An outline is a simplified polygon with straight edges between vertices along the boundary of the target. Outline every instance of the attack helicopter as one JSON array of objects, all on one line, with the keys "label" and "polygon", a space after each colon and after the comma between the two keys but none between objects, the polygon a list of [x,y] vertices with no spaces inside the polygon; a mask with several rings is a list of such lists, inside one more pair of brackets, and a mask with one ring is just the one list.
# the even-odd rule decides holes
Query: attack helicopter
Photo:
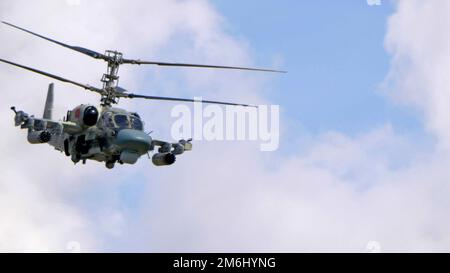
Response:
[{"label": "attack helicopter", "polygon": [[[134,94],[119,86],[119,67],[124,64],[139,65],[151,65],[175,67],[187,67],[241,70],[285,73],[285,71],[266,69],[227,66],[161,62],[153,61],[142,61],[138,59],[126,59],[119,51],[106,50],[104,54],[83,47],[69,45],[33,32],[7,22],[2,21],[3,24],[96,59],[105,61],[107,65],[107,70],[101,78],[102,88],[80,83],[36,69],[2,59],[0,61],[5,63],[67,83],[71,84],[100,95],[100,107],[84,103],[68,111],[66,116],[60,121],[53,120],[54,84],[50,84],[47,93],[43,116],[39,118],[19,110],[14,106],[10,108],[15,114],[14,118],[15,126],[28,130],[27,139],[30,144],[40,144],[47,143],[70,158],[76,164],[81,161],[84,165],[88,159],[104,163],[108,169],[114,168],[115,164],[134,164],[142,156],[154,152],[152,159],[153,164],[157,166],[165,166],[172,165],[175,161],[177,156],[192,150],[192,139],[186,140],[182,139],[175,143],[154,139],[144,131],[144,124],[138,113],[115,107],[121,98],[132,99],[136,98],[150,100],[188,102],[193,102],[197,100],[190,99]],[[202,103],[251,107],[247,104],[202,100]]]}]

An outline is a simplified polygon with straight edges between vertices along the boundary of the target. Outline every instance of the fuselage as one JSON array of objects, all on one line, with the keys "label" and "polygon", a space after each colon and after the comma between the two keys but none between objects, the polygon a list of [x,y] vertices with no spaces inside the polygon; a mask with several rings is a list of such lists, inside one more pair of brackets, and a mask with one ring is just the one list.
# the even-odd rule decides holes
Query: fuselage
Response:
[{"label": "fuselage", "polygon": [[100,107],[100,109],[91,105],[80,105],[67,113],[66,121],[77,125],[78,132],[64,133],[63,140],[63,148],[67,155],[70,155],[74,162],[84,161],[88,159],[114,164],[115,162],[133,164],[138,160],[141,155],[146,154],[153,149],[152,140],[150,136],[144,132],[144,124],[137,113],[127,111],[123,109],[110,107]]},{"label": "fuselage", "polygon": [[11,108],[15,113],[15,125],[27,130],[27,138],[30,144],[40,144],[47,143],[70,158],[75,163],[81,162],[85,163],[89,160],[104,162],[107,168],[113,168],[116,163],[125,164],[134,164],[143,155],[153,151],[158,147],[157,151],[151,158],[154,165],[159,166],[167,166],[173,164],[176,156],[192,149],[191,140],[180,140],[175,143],[152,139],[144,130],[144,124],[137,113],[118,108],[108,107],[96,107],[92,105],[80,105],[69,111],[62,121],[56,121],[52,119],[51,103],[52,93],[50,87],[43,118],[37,118],[22,111]]}]

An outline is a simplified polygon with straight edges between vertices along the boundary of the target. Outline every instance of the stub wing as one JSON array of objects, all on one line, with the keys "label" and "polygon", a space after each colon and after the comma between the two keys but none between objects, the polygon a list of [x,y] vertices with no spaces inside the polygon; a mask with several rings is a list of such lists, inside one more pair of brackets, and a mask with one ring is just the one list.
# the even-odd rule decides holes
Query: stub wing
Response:
[{"label": "stub wing", "polygon": [[44,131],[52,136],[52,139],[62,136],[65,134],[70,134],[68,135],[76,134],[82,131],[82,128],[78,125],[76,123],[63,121],[56,121],[48,119],[42,118],[37,118],[22,111],[17,111],[15,107],[11,107],[15,114],[14,120],[15,122],[15,126],[19,126],[23,129],[28,129],[29,132],[44,132]]},{"label": "stub wing", "polygon": [[67,134],[72,135],[80,133],[83,129],[78,125],[76,123],[70,122],[55,121],[51,120],[41,119],[34,119],[34,122],[38,121],[46,124],[46,128],[49,129],[59,129],[54,132],[57,134]]},{"label": "stub wing", "polygon": [[71,135],[74,134],[80,133],[83,129],[77,124],[73,122],[57,122],[63,126],[63,132]]}]

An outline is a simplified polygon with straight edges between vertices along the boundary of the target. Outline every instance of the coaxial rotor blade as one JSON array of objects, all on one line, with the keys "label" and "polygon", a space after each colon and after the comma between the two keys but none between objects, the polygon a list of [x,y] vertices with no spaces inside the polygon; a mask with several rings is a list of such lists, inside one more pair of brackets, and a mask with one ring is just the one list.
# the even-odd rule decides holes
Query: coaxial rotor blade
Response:
[{"label": "coaxial rotor blade", "polygon": [[[162,62],[152,61],[146,61],[127,59],[123,59],[120,63],[127,64],[135,64],[142,65],[146,64],[151,65],[165,66],[178,67],[188,67],[205,68],[228,69],[239,70],[258,71],[267,72],[286,73],[286,71],[275,70],[271,69],[252,68],[244,67],[225,66],[217,65],[208,65],[198,64],[178,63]],[[69,45],[50,38],[44,36],[23,28],[7,22],[2,21],[2,23],[11,27],[15,28],[51,42],[59,45],[73,50],[97,59],[102,59],[109,62],[110,58],[109,57],[101,53],[82,47]]]},{"label": "coaxial rotor blade", "polygon": [[276,70],[268,69],[255,68],[239,67],[230,66],[208,65],[197,64],[179,63],[172,63],[164,62],[148,61],[134,60],[128,59],[124,59],[123,58],[122,63],[131,64],[136,64],[141,65],[145,64],[162,66],[183,67],[209,68],[225,69],[244,70],[254,71],[269,72],[284,73],[288,73],[285,71]]},{"label": "coaxial rotor blade", "polygon": [[63,82],[70,83],[79,87],[83,88],[87,90],[93,91],[98,93],[102,93],[102,90],[88,85],[86,85],[73,81],[55,75],[42,71],[32,68],[15,63],[2,59],[0,59],[0,62],[2,62],[21,68],[27,70],[46,76]]},{"label": "coaxial rotor blade", "polygon": [[28,33],[38,37],[54,43],[59,45],[76,51],[97,59],[100,59],[107,60],[107,56],[89,49],[77,46],[72,46],[52,39],[33,32],[28,30],[12,24],[4,21],[2,21],[2,23],[12,27]]},{"label": "coaxial rotor blade", "polygon": [[235,106],[253,107],[257,107],[257,106],[245,104],[236,103],[224,102],[217,101],[201,100],[188,99],[180,98],[166,97],[154,96],[150,96],[134,94],[128,93],[130,94],[125,94],[121,95],[121,97],[130,98],[139,98],[153,100],[173,101],[188,102],[198,102],[212,104],[228,105]]}]

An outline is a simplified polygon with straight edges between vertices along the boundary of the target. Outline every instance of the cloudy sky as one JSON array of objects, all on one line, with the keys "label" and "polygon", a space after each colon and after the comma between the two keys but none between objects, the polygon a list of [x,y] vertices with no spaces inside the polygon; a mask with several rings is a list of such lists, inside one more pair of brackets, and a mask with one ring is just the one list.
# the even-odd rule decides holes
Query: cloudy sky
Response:
[{"label": "cloudy sky", "polygon": [[[0,18],[71,44],[83,46],[96,50],[120,49],[127,57],[169,61],[272,67],[289,70],[287,75],[149,67],[122,67],[120,85],[137,92],[156,95],[193,97],[281,105],[281,141],[279,151],[260,152],[258,142],[200,141],[194,143],[194,151],[179,158],[174,166],[157,169],[144,157],[135,165],[107,170],[100,162],[74,166],[68,158],[45,145],[28,145],[25,132],[13,126],[11,105],[41,116],[49,79],[0,64],[2,90],[0,128],[3,132],[0,185],[0,251],[154,251],[363,252],[374,243],[385,252],[450,251],[450,221],[447,214],[450,209],[450,123],[446,121],[450,115],[450,29],[450,2],[443,0],[414,0],[382,1],[380,6],[369,6],[366,1],[296,1],[154,0],[113,1],[60,0],[24,1],[1,0]],[[38,68],[82,82],[96,84],[104,69],[104,64],[2,25],[0,29],[0,57]],[[158,138],[170,138],[172,103],[122,101],[121,107],[137,110],[146,121],[146,126]],[[56,83],[55,116],[62,117],[67,109],[82,103],[96,104],[98,97],[63,83]]]}]

